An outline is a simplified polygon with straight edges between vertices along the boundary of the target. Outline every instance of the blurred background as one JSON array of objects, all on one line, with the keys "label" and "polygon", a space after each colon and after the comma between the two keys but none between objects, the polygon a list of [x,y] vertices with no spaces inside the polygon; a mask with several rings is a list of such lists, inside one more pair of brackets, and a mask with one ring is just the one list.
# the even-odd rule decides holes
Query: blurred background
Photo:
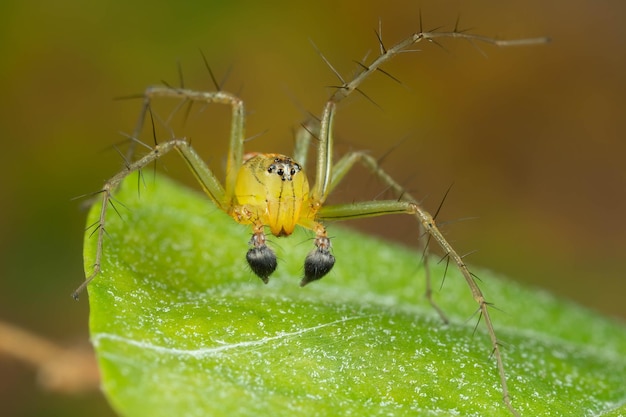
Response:
[{"label": "blurred background", "polygon": [[[202,50],[219,80],[229,75],[224,88],[240,95],[248,106],[247,135],[261,134],[247,149],[291,153],[294,130],[308,110],[318,115],[337,80],[312,47],[311,40],[346,78],[357,68],[353,61],[379,52],[374,32],[380,17],[387,47],[419,29],[420,8],[425,28],[453,28],[458,15],[462,26],[477,33],[504,38],[552,36],[551,45],[500,49],[446,38],[439,46],[419,44],[422,52],[402,55],[383,68],[404,82],[402,86],[379,73],[362,87],[377,107],[357,94],[342,103],[336,125],[337,154],[361,148],[384,158],[384,167],[434,211],[450,186],[454,184],[438,219],[449,222],[444,230],[461,253],[475,251],[468,261],[519,282],[539,287],[621,320],[626,318],[624,253],[626,249],[626,143],[626,53],[625,3],[616,1],[459,1],[317,2],[195,1],[4,1],[0,3],[1,103],[0,136],[0,319],[66,345],[87,343],[88,299],[73,303],[69,293],[83,280],[82,247],[85,212],[73,197],[94,191],[121,166],[121,158],[110,146],[123,140],[119,132],[131,133],[141,105],[138,100],[117,101],[113,98],[141,93],[146,86],[164,81],[178,86],[177,62],[182,65],[186,87],[208,90],[213,87],[198,50]],[[9,416],[114,415],[98,392],[71,397],[43,391],[36,386],[34,372],[21,363],[0,356],[0,414]],[[229,109],[223,106],[195,107],[183,132],[214,167],[221,167],[228,143]],[[415,221],[399,217],[349,223],[354,227],[415,246]],[[356,170],[334,196],[336,202],[378,197],[383,188],[363,170]],[[163,164],[175,178],[194,184],[174,156]]]}]

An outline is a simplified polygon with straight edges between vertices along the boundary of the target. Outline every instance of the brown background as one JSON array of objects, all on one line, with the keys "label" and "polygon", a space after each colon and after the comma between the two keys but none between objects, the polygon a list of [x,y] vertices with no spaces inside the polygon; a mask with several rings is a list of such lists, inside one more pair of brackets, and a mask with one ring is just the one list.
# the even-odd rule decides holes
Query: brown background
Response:
[{"label": "brown background", "polygon": [[[76,0],[20,2],[7,0],[0,4],[0,102],[0,196],[0,318],[61,341],[87,340],[88,302],[73,303],[68,295],[83,278],[81,256],[85,214],[71,197],[95,190],[121,165],[118,155],[106,147],[121,140],[120,131],[130,132],[140,105],[135,101],[113,101],[114,97],[141,92],[145,86],[165,80],[177,84],[176,61],[182,62],[187,86],[203,90],[212,87],[197,50],[202,49],[220,79],[232,68],[226,87],[241,94],[249,109],[248,135],[268,131],[250,145],[250,149],[289,153],[293,129],[302,118],[301,108],[318,113],[330,91],[323,87],[338,83],[308,41],[313,40],[340,72],[348,76],[367,50],[378,51],[374,33],[380,17],[387,46],[418,29],[419,8],[426,27],[451,26],[460,14],[462,26],[480,33],[508,38],[550,35],[554,41],[548,46],[504,49],[481,47],[486,56],[466,42],[444,40],[445,49],[424,45],[421,52],[400,57],[384,68],[403,81],[406,89],[379,74],[362,87],[380,108],[359,97],[346,101],[337,118],[337,152],[366,148],[378,157],[398,145],[385,160],[385,167],[434,210],[450,184],[454,184],[440,219],[478,218],[449,224],[445,231],[462,253],[477,250],[469,261],[522,282],[554,292],[612,316],[626,318],[624,252],[626,248],[626,170],[624,166],[626,121],[625,3],[614,1],[463,1],[319,2],[218,2],[114,1],[88,5]],[[0,415],[108,415],[112,413],[97,395],[69,399],[36,390],[33,375],[22,366],[0,358]],[[202,154],[219,166],[226,149],[228,110],[211,106],[200,113],[194,111],[186,132]],[[415,243],[415,229],[410,219],[387,219],[351,224],[406,243]],[[335,195],[340,201],[376,197],[382,188],[358,170]],[[173,176],[189,180],[171,157],[165,164]]]}]

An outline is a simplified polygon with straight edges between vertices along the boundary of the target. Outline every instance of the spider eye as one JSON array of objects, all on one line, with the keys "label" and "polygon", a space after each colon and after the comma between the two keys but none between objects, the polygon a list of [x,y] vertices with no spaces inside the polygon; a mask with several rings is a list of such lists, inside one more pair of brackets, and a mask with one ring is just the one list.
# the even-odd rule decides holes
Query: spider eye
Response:
[{"label": "spider eye", "polygon": [[301,166],[288,157],[281,158],[279,157],[274,157],[272,163],[268,166],[267,171],[270,174],[276,174],[281,177],[281,181],[292,181],[292,177],[296,174],[302,170]]}]

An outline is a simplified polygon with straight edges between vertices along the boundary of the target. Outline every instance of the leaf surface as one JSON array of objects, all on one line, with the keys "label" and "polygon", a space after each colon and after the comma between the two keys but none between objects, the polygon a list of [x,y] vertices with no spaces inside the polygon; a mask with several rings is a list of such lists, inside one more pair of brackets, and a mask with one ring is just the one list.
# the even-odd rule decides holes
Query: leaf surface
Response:
[{"label": "leaf surface", "polygon": [[[251,230],[236,223],[199,194],[159,176],[137,189],[137,176],[130,177],[116,195],[120,216],[109,210],[102,272],[89,286],[91,336],[101,366],[103,389],[114,407],[122,416],[379,416],[398,415],[449,416],[510,416],[502,402],[500,382],[482,321],[474,332],[476,305],[462,277],[450,266],[444,285],[434,296],[452,322],[445,326],[424,298],[425,283],[419,252],[329,225],[337,261],[334,270],[322,280],[300,289],[303,259],[313,246],[310,232],[300,230],[288,238],[270,238],[279,258],[279,267],[267,286],[251,273],[244,259]],[[504,343],[503,354],[513,403],[523,416],[565,415],[626,416],[626,331],[622,325],[540,291],[527,289],[484,270],[476,271],[486,297],[500,309],[491,309],[498,336]],[[96,239],[86,232],[85,263],[88,273],[95,259]],[[443,263],[431,269],[437,290],[445,269]],[[96,223],[100,208],[95,204],[87,224]]]}]

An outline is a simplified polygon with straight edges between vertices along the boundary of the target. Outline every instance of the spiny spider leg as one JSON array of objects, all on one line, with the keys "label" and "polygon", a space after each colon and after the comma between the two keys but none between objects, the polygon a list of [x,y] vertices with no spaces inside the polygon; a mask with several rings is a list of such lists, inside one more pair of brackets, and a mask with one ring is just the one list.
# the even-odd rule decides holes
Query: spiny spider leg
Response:
[{"label": "spiny spider leg", "polygon": [[245,110],[243,102],[240,98],[230,93],[223,91],[207,92],[178,88],[174,88],[167,86],[150,86],[144,93],[144,98],[142,107],[138,121],[133,134],[134,139],[138,137],[142,129],[152,101],[156,98],[177,98],[184,101],[226,104],[231,106],[231,128],[226,170],[226,177],[224,187],[225,193],[223,201],[218,206],[223,209],[229,204],[233,194],[238,171],[243,162],[243,148],[245,140]]},{"label": "spiny spider leg", "polygon": [[[407,214],[414,215],[425,231],[439,244],[445,255],[455,263],[465,279],[484,319],[491,342],[499,373],[504,401],[513,414],[517,415],[517,411],[512,406],[507,385],[507,380],[499,342],[488,309],[489,305],[471,273],[462,258],[449,243],[440,231],[432,215],[422,208],[412,196],[388,174],[380,167],[377,160],[368,154],[361,152],[353,152],[346,155],[335,164],[329,192],[334,188],[349,170],[358,162],[368,168],[389,188],[397,195],[400,196],[400,200],[367,201],[345,204],[323,206],[318,213],[318,218],[323,221],[346,220],[395,214]],[[430,289],[430,279],[427,273],[427,288],[426,295],[428,300],[445,322],[447,320],[441,310],[433,300]]]},{"label": "spiny spider leg", "polygon": [[[451,37],[483,42],[499,46],[517,46],[547,43],[549,38],[541,38],[510,40],[502,40],[461,32],[455,27],[454,32],[418,32],[390,48],[383,47],[381,35],[378,38],[382,53],[369,66],[359,63],[362,71],[349,82],[344,82],[343,79],[323,56],[324,60],[343,83],[330,98],[325,106],[319,127],[312,121],[312,131],[319,131],[316,179],[311,192],[311,204],[315,212],[317,220],[344,220],[392,214],[414,214],[426,232],[435,239],[447,257],[453,260],[464,277],[484,319],[491,342],[500,378],[504,403],[513,415],[519,415],[511,402],[504,365],[498,341],[488,309],[488,304],[474,278],[461,257],[448,242],[436,226],[434,218],[425,210],[392,178],[382,170],[375,159],[363,153],[355,152],[347,155],[334,165],[332,156],[333,146],[333,124],[337,103],[359,88],[360,84],[383,64],[409,47],[423,40],[435,42],[437,38]],[[330,193],[357,161],[368,167],[389,187],[402,197],[400,201],[374,201],[332,206],[322,206]],[[305,142],[310,141],[311,127],[303,125],[307,131],[298,137]],[[305,160],[307,146],[302,144],[297,147],[298,152]],[[430,303],[441,313],[427,290]],[[316,240],[322,237],[326,238],[325,228],[322,236],[317,235]]]},{"label": "spiny spider leg", "polygon": [[100,272],[103,252],[107,208],[111,201],[112,194],[124,178],[134,171],[138,171],[161,157],[173,149],[177,149],[192,171],[206,193],[219,208],[226,211],[233,192],[238,169],[243,158],[243,149],[245,121],[245,112],[242,100],[227,92],[204,92],[160,86],[154,86],[146,89],[140,114],[132,139],[131,143],[142,143],[137,138],[142,129],[146,117],[149,112],[151,100],[157,97],[177,98],[192,101],[227,104],[232,108],[231,134],[225,188],[200,157],[185,139],[174,139],[154,146],[150,152],[143,157],[131,163],[125,159],[125,168],[107,181],[101,190],[102,196],[102,205],[98,225],[97,249],[92,272],[80,286],[72,294],[73,298],[78,299],[79,295],[86,287]]},{"label": "spiny spider leg", "polygon": [[[398,200],[392,201],[404,201],[418,204],[417,200],[403,187],[386,172],[382,168],[379,161],[367,153],[360,151],[353,151],[343,156],[333,167],[332,171],[333,175],[330,186],[329,192],[331,192],[354,166],[357,162],[369,169],[390,191],[397,196]],[[426,273],[426,290],[425,295],[428,301],[438,313],[444,323],[448,323],[448,319],[432,297],[431,283],[427,265],[428,259],[427,253],[428,245],[427,243],[424,248],[423,258],[424,266]],[[323,218],[326,208],[331,209],[333,206],[327,206],[320,210],[320,217]],[[426,232],[430,237],[430,231],[426,228],[422,227]],[[376,215],[369,214],[363,217],[371,217]],[[379,215],[392,214],[394,213],[382,213]],[[370,202],[375,205],[376,201]]]},{"label": "spiny spider leg", "polygon": [[398,54],[406,52],[413,52],[407,48],[424,40],[435,43],[437,39],[444,38],[458,38],[470,41],[476,41],[500,47],[523,46],[542,44],[548,43],[550,39],[545,37],[509,40],[500,40],[484,36],[467,33],[460,31],[456,29],[451,32],[441,32],[435,31],[425,32],[421,31],[414,34],[390,48],[380,55],[350,82],[346,83],[331,96],[330,100],[336,103],[343,99],[356,89],[372,73],[378,70],[380,66]]},{"label": "spiny spider leg", "polygon": [[157,160],[175,148],[187,163],[207,194],[218,207],[223,207],[225,192],[219,181],[203,162],[201,158],[185,139],[174,139],[155,146],[152,151],[133,163],[127,165],[125,169],[108,180],[101,190],[102,196],[102,204],[99,219],[95,226],[97,230],[97,247],[95,261],[92,272],[80,286],[71,294],[76,300],[86,287],[100,272],[103,252],[103,243],[106,232],[106,218],[107,210],[113,199],[113,193],[123,179],[133,172],[138,171]]}]

